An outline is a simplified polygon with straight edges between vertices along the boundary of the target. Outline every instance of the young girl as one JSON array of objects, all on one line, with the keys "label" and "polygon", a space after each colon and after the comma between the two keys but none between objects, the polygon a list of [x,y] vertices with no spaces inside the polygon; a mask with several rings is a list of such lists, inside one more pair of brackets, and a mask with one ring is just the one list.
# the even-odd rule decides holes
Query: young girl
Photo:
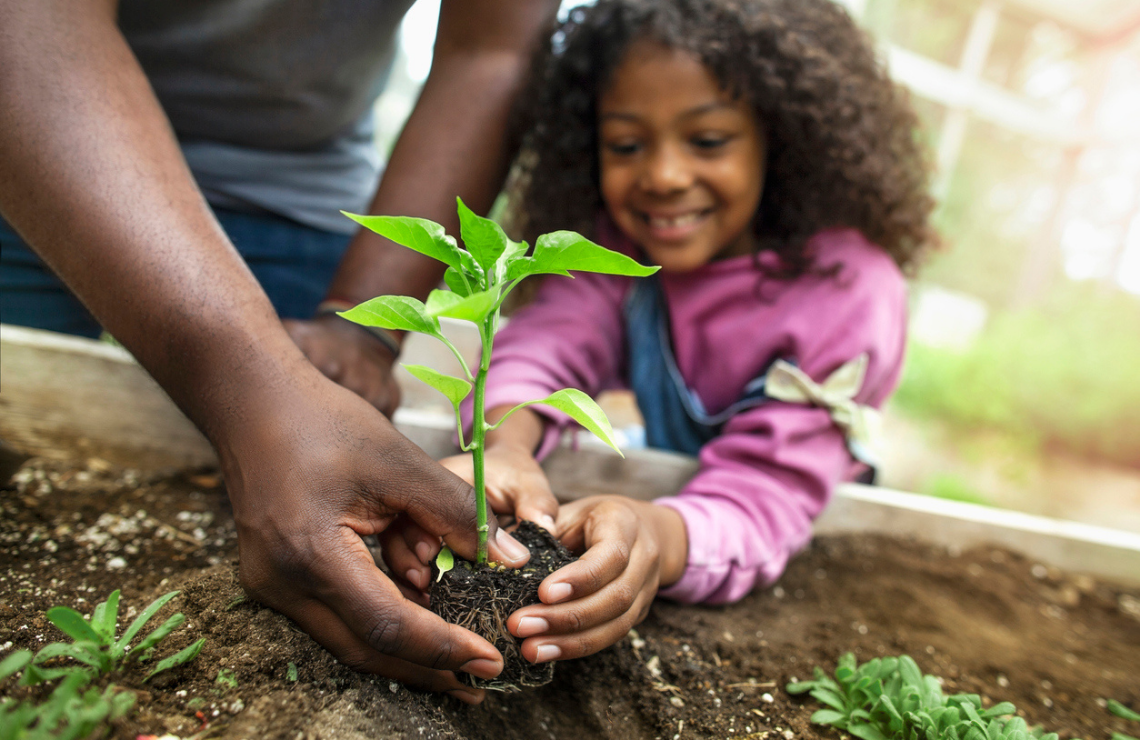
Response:
[{"label": "young girl", "polygon": [[[532,662],[580,657],[612,644],[643,618],[656,594],[687,602],[727,603],[780,576],[790,555],[802,547],[837,483],[867,469],[866,408],[880,406],[898,382],[905,344],[906,302],[902,272],[932,240],[924,163],[914,137],[915,118],[873,54],[869,40],[832,0],[600,0],[596,6],[573,10],[540,61],[511,200],[514,224],[525,239],[568,227],[663,269],[642,281],[610,276],[549,277],[497,338],[486,398],[492,422],[516,404],[570,386],[593,394],[615,387],[632,388],[646,422],[648,445],[698,455],[701,469],[679,495],[646,503],[617,496],[590,497],[563,506],[549,525],[582,559],[547,578],[539,591],[543,604],[519,610],[508,622]],[[487,438],[489,493],[499,500],[532,501],[550,494],[537,461],[553,447],[569,419],[546,407],[530,407]],[[470,461],[460,456],[444,463],[470,480]],[[524,518],[546,507],[528,503],[515,509]]]}]

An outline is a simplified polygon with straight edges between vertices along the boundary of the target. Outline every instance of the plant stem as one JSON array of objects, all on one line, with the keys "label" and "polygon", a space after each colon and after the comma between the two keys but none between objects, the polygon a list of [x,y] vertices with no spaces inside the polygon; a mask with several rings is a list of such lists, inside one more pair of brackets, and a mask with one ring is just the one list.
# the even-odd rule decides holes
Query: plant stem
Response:
[{"label": "plant stem", "polygon": [[489,529],[486,501],[485,476],[485,440],[487,429],[485,413],[485,387],[490,362],[498,310],[490,314],[480,327],[480,335],[482,343],[482,354],[478,371],[475,378],[472,441],[472,447],[477,523],[477,553],[476,562],[484,565],[487,561],[487,541]]}]

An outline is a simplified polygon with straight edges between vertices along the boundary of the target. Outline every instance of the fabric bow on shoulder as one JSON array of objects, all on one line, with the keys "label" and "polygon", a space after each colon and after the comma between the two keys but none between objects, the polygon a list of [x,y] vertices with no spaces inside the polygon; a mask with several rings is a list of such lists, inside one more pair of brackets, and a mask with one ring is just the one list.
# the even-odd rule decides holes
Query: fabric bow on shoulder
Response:
[{"label": "fabric bow on shoulder", "polygon": [[776,360],[767,374],[765,393],[771,398],[791,403],[808,404],[827,409],[836,425],[844,432],[849,450],[857,460],[873,467],[878,466],[881,431],[881,417],[876,409],[855,402],[854,398],[862,387],[869,362],[868,354],[864,353],[837,368],[823,383],[817,383],[799,368],[784,360]]}]

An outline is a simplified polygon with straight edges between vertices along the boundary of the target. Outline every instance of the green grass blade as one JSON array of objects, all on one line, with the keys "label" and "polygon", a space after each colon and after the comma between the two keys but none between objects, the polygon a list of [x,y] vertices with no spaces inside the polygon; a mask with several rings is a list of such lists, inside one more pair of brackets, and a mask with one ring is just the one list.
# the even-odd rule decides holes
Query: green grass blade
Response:
[{"label": "green grass blade", "polygon": [[[92,618],[92,627],[105,638],[103,644],[110,645],[114,642],[120,603],[120,590],[116,589],[110,595],[106,601],[98,605]],[[102,612],[99,607],[103,607]]]},{"label": "green grass blade", "polygon": [[201,638],[186,648],[160,661],[153,670],[144,678],[144,682],[157,674],[183,664],[192,660],[199,654],[206,641],[206,638]]},{"label": "green grass blade", "polygon": [[32,655],[31,651],[21,649],[14,652],[3,659],[0,663],[0,682],[8,678],[8,677],[25,668],[32,660]]},{"label": "green grass blade", "polygon": [[1117,700],[1109,699],[1107,703],[1107,707],[1108,711],[1116,716],[1123,718],[1127,720],[1140,722],[1140,714],[1130,709]]},{"label": "green grass blade", "polygon": [[86,641],[100,644],[104,642],[101,637],[87,620],[78,612],[68,607],[58,606],[49,609],[46,613],[47,618],[62,631],[77,641]]},{"label": "green grass blade", "polygon": [[39,650],[34,659],[34,663],[38,666],[48,660],[59,657],[67,657],[104,672],[110,668],[108,657],[100,649],[100,644],[82,641],[70,644],[66,643],[52,643]]},{"label": "green grass blade", "polygon": [[180,593],[179,591],[174,591],[161,596],[145,608],[135,619],[114,646],[115,650],[121,654],[143,627],[159,610]]},{"label": "green grass blade", "polygon": [[142,640],[139,645],[133,648],[130,654],[136,662],[142,658],[146,651],[154,647],[162,640],[169,635],[172,631],[185,622],[185,616],[181,613],[177,613],[168,618],[165,622],[153,631]]}]

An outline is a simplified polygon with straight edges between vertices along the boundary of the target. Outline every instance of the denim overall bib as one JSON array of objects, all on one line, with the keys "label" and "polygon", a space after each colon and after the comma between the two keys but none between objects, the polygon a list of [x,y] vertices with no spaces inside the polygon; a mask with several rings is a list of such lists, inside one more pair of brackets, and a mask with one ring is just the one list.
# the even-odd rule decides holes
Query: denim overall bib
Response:
[{"label": "denim overall bib", "polygon": [[629,383],[644,419],[647,446],[696,456],[703,445],[719,435],[724,424],[735,414],[770,401],[764,391],[766,372],[746,385],[742,397],[720,413],[711,414],[706,411],[700,398],[686,384],[677,366],[673,352],[668,310],[658,275],[637,279],[623,306],[628,349]]},{"label": "denim overall bib", "polygon": [[[720,434],[725,423],[736,414],[772,401],[765,391],[768,373],[776,358],[755,378],[746,385],[740,398],[720,413],[709,414],[698,395],[686,385],[673,354],[669,313],[659,278],[656,274],[636,280],[623,306],[628,352],[629,382],[644,420],[647,447],[697,456],[702,446]],[[859,482],[872,483],[875,475],[873,463],[859,478]]]}]

